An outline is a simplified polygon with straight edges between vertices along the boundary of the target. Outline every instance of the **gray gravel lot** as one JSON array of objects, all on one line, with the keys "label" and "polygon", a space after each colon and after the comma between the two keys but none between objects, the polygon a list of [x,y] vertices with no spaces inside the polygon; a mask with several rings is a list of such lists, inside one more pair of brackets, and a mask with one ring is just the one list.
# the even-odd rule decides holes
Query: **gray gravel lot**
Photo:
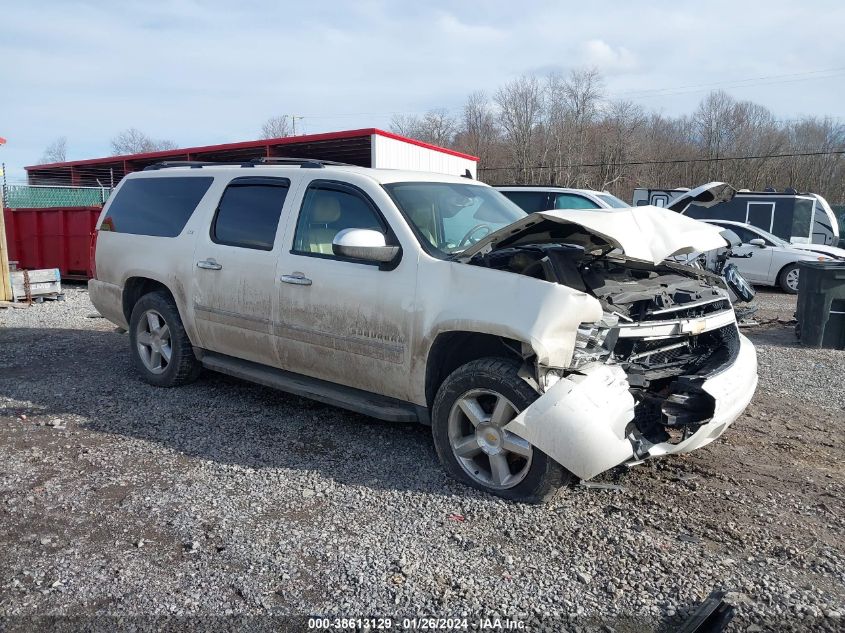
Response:
[{"label": "gray gravel lot", "polygon": [[[756,399],[725,437],[702,450],[607,475],[601,480],[622,489],[566,488],[547,506],[514,505],[465,488],[443,475],[426,427],[385,423],[210,373],[184,389],[162,390],[143,384],[128,368],[128,339],[105,320],[88,318],[94,312],[82,285],[68,288],[66,301],[0,312],[0,616],[174,614],[468,615],[471,626],[479,616],[516,616],[537,630],[669,631],[714,588],[725,588],[739,615],[730,630],[843,630],[845,619],[845,528],[843,462],[845,451],[845,353],[797,347],[790,326],[776,322],[745,331],[758,345],[761,381]],[[759,293],[768,313],[791,319],[795,298],[777,292]]]}]

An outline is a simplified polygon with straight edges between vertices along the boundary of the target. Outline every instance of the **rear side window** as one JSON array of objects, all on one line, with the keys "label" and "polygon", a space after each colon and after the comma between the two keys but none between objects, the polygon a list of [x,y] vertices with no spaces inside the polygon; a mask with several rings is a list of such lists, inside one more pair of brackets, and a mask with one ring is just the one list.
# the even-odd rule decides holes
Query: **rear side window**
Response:
[{"label": "rear side window", "polygon": [[99,229],[105,231],[162,237],[175,237],[180,234],[203,196],[212,184],[213,177],[166,177],[162,178],[142,178],[126,180],[111,203],[108,212]]},{"label": "rear side window", "polygon": [[549,194],[545,192],[529,191],[501,191],[502,194],[513,202],[526,212],[531,213],[548,210],[550,207]]},{"label": "rear side window", "polygon": [[237,178],[228,185],[221,198],[211,228],[211,237],[214,242],[225,245],[262,250],[272,250],[284,202],[289,189],[289,183],[286,179],[266,178]]}]

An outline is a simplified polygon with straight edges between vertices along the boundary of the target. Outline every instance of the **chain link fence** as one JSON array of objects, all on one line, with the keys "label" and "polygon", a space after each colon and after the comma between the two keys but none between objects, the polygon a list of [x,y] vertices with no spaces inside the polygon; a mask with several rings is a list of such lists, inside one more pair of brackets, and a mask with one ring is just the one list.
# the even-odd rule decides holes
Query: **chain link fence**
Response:
[{"label": "chain link fence", "polygon": [[40,185],[27,185],[9,184],[3,186],[3,196],[4,206],[11,208],[38,208],[99,206],[103,205],[108,198],[112,190],[105,187],[75,187]]}]

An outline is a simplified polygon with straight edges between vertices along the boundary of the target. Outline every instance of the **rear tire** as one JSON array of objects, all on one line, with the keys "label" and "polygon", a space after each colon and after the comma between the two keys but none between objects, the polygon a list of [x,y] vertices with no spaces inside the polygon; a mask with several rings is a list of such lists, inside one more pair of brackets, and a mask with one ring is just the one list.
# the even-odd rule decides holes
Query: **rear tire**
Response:
[{"label": "rear tire", "polygon": [[798,294],[799,272],[799,266],[796,264],[791,264],[784,267],[778,275],[778,283],[783,291],[789,294]]},{"label": "rear tire", "polygon": [[200,373],[201,365],[194,355],[193,347],[186,333],[174,300],[166,291],[156,291],[142,296],[133,307],[129,331],[131,364],[145,381],[157,387],[172,387],[194,382]]},{"label": "rear tire", "polygon": [[511,500],[532,503],[544,502],[573,476],[543,452],[518,436],[502,428],[520,412],[532,404],[540,395],[518,375],[520,365],[516,361],[502,358],[485,358],[465,364],[450,374],[439,388],[432,409],[432,433],[438,456],[446,472],[459,481],[494,495]]}]

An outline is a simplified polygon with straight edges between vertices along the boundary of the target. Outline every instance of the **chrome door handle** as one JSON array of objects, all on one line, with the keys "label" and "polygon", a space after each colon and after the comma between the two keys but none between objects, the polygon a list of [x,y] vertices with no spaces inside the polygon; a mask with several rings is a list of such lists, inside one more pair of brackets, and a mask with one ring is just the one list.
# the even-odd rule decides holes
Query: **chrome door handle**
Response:
[{"label": "chrome door handle", "polygon": [[209,270],[222,270],[222,265],[216,262],[216,260],[209,258],[210,259],[199,261],[196,264],[198,268]]},{"label": "chrome door handle", "polygon": [[301,273],[296,273],[288,275],[281,275],[280,280],[284,283],[298,285],[309,286],[312,284],[312,280],[306,277]]}]

